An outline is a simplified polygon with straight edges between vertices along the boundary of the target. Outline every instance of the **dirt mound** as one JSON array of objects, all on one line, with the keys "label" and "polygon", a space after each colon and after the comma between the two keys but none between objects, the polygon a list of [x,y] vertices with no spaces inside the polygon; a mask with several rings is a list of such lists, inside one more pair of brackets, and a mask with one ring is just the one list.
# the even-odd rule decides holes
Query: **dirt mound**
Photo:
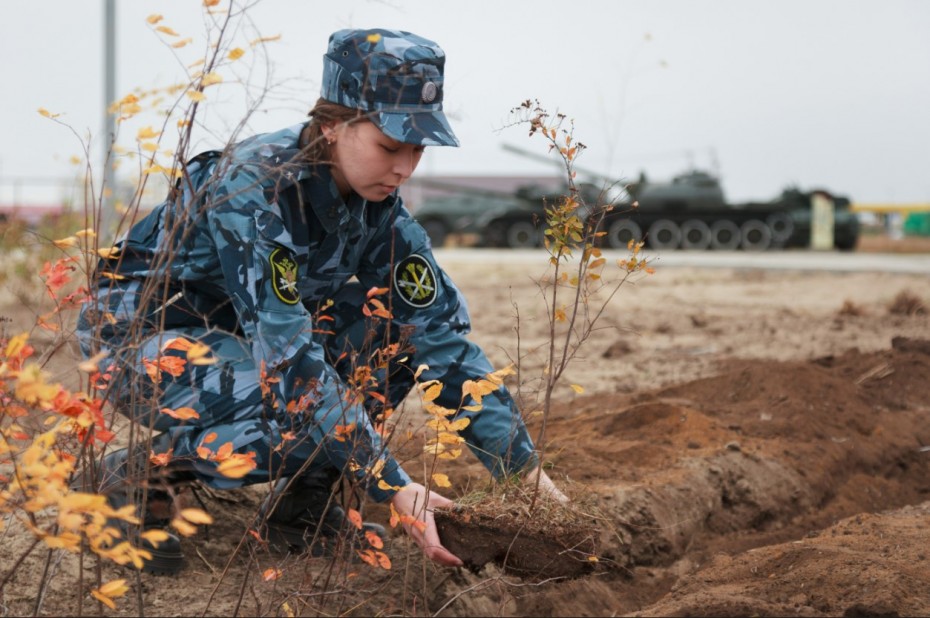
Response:
[{"label": "dirt mound", "polygon": [[[862,515],[925,502],[930,494],[930,429],[927,423],[930,394],[928,342],[897,338],[892,349],[870,353],[853,352],[807,362],[733,361],[717,376],[637,395],[624,408],[610,409],[611,398],[588,397],[572,409],[561,410],[549,429],[557,471],[585,471],[580,478],[612,514],[617,534],[611,552],[631,566],[634,582],[656,585],[655,600],[670,590],[664,587],[681,570],[711,562],[681,581],[669,597],[644,611],[644,615],[837,615],[927,613],[930,567],[918,539],[930,529],[926,519],[930,503],[885,515]],[[638,610],[619,594],[614,596],[615,608]],[[894,602],[905,592],[923,601]]]}]

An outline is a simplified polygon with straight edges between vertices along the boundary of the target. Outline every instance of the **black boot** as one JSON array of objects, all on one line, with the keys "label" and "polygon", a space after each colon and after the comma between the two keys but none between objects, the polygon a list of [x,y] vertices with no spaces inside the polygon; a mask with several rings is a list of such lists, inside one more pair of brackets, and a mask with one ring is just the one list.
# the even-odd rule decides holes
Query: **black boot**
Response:
[{"label": "black boot", "polygon": [[349,542],[356,549],[368,549],[369,543],[363,539],[367,531],[372,531],[383,540],[388,536],[383,526],[365,521],[360,531],[348,521],[344,509],[336,503],[332,495],[333,486],[341,474],[335,468],[308,472],[294,479],[286,478],[279,480],[261,507],[260,516],[265,522],[266,537],[270,546],[280,551],[290,550],[309,551],[314,556],[333,555],[343,543]]},{"label": "black boot", "polygon": [[[168,484],[181,481],[159,469],[150,469],[149,478],[143,483],[148,486],[145,513],[136,513],[143,522],[138,526],[122,520],[111,520],[110,524],[121,531],[124,539],[151,554],[151,559],[143,559],[142,572],[159,575],[173,575],[180,571],[184,564],[179,537],[167,528],[171,519],[157,517],[153,512],[153,506],[169,513],[173,498],[167,490]],[[97,493],[105,495],[111,507],[116,510],[129,504],[139,505],[143,499],[142,480],[148,451],[147,447],[134,448],[131,456],[129,449],[120,449],[104,457],[96,472],[97,484]],[[155,545],[140,537],[139,533],[153,528],[163,530],[169,537]],[[83,475],[78,477],[73,486],[76,490],[93,491],[94,485],[89,482],[86,469]]]}]

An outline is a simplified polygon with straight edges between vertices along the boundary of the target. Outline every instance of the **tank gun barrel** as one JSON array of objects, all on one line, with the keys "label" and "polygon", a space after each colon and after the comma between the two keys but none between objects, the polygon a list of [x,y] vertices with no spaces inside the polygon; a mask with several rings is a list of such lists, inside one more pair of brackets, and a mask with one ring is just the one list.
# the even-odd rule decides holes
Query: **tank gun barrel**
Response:
[{"label": "tank gun barrel", "polygon": [[[506,143],[502,143],[501,147],[505,150],[512,153],[557,167],[560,170],[565,171],[564,163],[560,160],[553,157],[534,152]],[[590,180],[603,183],[610,185],[617,184],[619,180],[589,169],[573,165],[574,170],[589,178]]]}]

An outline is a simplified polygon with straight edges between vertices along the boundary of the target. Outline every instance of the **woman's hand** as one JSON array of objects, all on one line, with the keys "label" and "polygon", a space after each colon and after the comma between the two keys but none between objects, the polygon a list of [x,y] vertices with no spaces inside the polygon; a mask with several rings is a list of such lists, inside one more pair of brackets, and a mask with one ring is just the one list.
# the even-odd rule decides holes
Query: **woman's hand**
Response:
[{"label": "woman's hand", "polygon": [[407,515],[425,523],[425,528],[416,525],[408,521],[403,523],[405,530],[422,549],[424,554],[433,561],[444,566],[462,566],[463,562],[441,545],[433,513],[434,507],[450,507],[454,505],[452,501],[432,491],[428,492],[424,486],[418,483],[411,483],[396,493],[391,501],[396,511],[401,515]]},{"label": "woman's hand", "polygon": [[542,494],[547,494],[553,499],[563,504],[567,504],[570,500],[553,482],[542,468],[538,466],[526,475],[524,483],[528,486],[535,486],[538,476],[539,480],[539,489]]}]

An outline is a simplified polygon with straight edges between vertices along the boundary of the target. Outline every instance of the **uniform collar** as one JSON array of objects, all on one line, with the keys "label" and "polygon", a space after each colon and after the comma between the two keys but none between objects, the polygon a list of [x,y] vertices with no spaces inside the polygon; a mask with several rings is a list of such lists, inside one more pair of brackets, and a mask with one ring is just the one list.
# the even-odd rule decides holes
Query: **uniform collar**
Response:
[{"label": "uniform collar", "polygon": [[347,200],[343,200],[328,165],[317,165],[305,166],[301,171],[301,184],[304,189],[304,194],[314,213],[326,231],[331,233],[353,225],[360,226],[367,201],[353,192]]}]

